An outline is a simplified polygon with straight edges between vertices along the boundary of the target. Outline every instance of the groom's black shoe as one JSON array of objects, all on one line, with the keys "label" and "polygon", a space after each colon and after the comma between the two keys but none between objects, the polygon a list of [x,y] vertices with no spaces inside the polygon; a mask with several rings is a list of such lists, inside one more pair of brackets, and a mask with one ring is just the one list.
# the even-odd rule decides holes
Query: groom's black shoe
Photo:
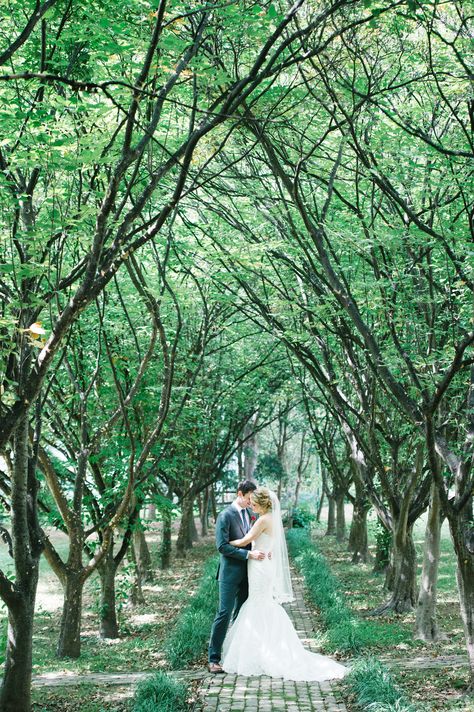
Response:
[{"label": "groom's black shoe", "polygon": [[208,668],[209,672],[213,674],[224,673],[224,671],[220,664],[214,662],[210,662]]}]

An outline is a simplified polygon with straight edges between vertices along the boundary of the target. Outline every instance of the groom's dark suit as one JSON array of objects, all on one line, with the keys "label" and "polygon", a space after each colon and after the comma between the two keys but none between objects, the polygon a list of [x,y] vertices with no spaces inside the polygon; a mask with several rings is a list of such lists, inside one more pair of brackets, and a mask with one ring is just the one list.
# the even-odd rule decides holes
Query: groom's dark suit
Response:
[{"label": "groom's dark suit", "polygon": [[209,663],[220,663],[222,646],[233,611],[235,621],[241,606],[248,596],[247,559],[251,544],[244,548],[238,548],[229,544],[230,541],[244,537],[250,527],[250,514],[248,510],[244,510],[246,517],[245,523],[239,510],[232,504],[219,514],[216,524],[216,546],[220,553],[220,562],[217,577],[219,581],[219,608],[212,627],[209,648]]}]

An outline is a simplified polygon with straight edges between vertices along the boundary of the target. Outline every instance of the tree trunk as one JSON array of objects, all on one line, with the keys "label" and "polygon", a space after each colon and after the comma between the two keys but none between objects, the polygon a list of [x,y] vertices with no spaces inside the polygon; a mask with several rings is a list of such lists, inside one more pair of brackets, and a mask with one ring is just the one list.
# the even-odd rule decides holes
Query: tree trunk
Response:
[{"label": "tree trunk", "polygon": [[317,504],[316,518],[316,522],[320,523],[321,514],[324,502],[324,492],[322,489],[320,496],[318,497]]},{"label": "tree trunk", "polygon": [[177,552],[177,556],[180,558],[185,558],[188,551],[192,546],[192,540],[190,535],[191,527],[191,521],[193,518],[193,508],[194,496],[186,495],[183,499],[181,505],[181,510],[182,514],[181,519],[176,546]]},{"label": "tree trunk", "polygon": [[[384,573],[386,574],[391,567],[391,556],[392,540],[393,538],[392,533],[383,523],[379,516],[377,520],[376,539],[376,549],[374,565],[372,571],[379,574]],[[392,590],[393,586],[387,588],[387,579],[384,586],[388,590]]]},{"label": "tree trunk", "polygon": [[84,581],[81,576],[81,572],[73,571],[68,570],[64,586],[64,599],[59,638],[57,648],[57,656],[60,658],[79,658],[81,650],[81,642],[80,637],[81,629],[82,607],[82,597]]},{"label": "tree trunk", "polygon": [[209,499],[209,488],[206,488],[202,493],[200,511],[201,535],[203,537],[207,536],[208,532],[208,521]]},{"label": "tree trunk", "polygon": [[144,519],[147,521],[155,521],[156,519],[156,505],[153,503],[151,503],[146,505],[144,515]]},{"label": "tree trunk", "polygon": [[170,566],[170,562],[172,543],[172,515],[170,507],[162,510],[162,529],[160,549],[159,553],[160,561],[160,567],[162,570],[166,569]]},{"label": "tree trunk", "polygon": [[214,488],[211,484],[210,491],[210,502],[212,514],[212,516],[215,524],[218,515],[217,512],[217,508],[215,492]]},{"label": "tree trunk", "polygon": [[194,517],[194,513],[192,509],[191,515],[189,521],[189,536],[191,543],[195,543],[199,541],[199,536]]},{"label": "tree trunk", "polygon": [[467,530],[465,513],[455,513],[448,514],[452,539],[457,558],[457,581],[460,604],[470,668],[469,692],[474,692],[474,555],[468,546]]},{"label": "tree trunk", "polygon": [[346,534],[345,511],[345,494],[339,494],[336,498],[336,539],[341,542],[344,541]]},{"label": "tree trunk", "polygon": [[280,477],[278,481],[277,494],[278,500],[281,501],[282,483],[283,485],[282,477]]},{"label": "tree trunk", "polygon": [[334,497],[327,495],[328,501],[328,516],[327,527],[325,535],[330,536],[334,535],[336,532],[335,504]]},{"label": "tree trunk", "polygon": [[259,449],[257,433],[254,433],[247,438],[247,436],[251,430],[255,428],[258,418],[258,414],[252,418],[251,423],[247,424],[244,430],[244,435],[246,438],[244,448],[244,478],[253,481],[254,479],[254,474],[257,464]]},{"label": "tree trunk", "polygon": [[362,489],[355,479],[356,494],[353,509],[353,515],[349,537],[348,549],[353,552],[352,563],[367,562],[369,558],[367,522],[367,516],[370,509],[370,504],[364,495]]},{"label": "tree trunk", "polygon": [[134,545],[131,545],[128,550],[129,558],[133,565],[134,575],[134,579],[131,590],[130,601],[133,605],[142,605],[145,603],[145,599],[142,588],[142,573],[137,562]]},{"label": "tree trunk", "polygon": [[237,450],[238,477],[239,482],[244,480],[244,458],[243,445],[242,440],[239,439],[239,442]]},{"label": "tree trunk", "polygon": [[393,561],[394,579],[392,595],[389,601],[384,604],[373,612],[374,616],[393,612],[402,614],[413,610],[416,600],[416,552],[413,540],[412,526],[405,526],[403,520],[397,522],[393,545],[392,557]]},{"label": "tree trunk", "polygon": [[37,515],[37,493],[38,485],[35,475],[34,468],[30,468],[28,453],[28,418],[26,414],[18,423],[14,436],[14,464],[11,483],[11,512],[12,550],[15,569],[15,582],[4,587],[8,589],[8,627],[5,666],[0,694],[0,712],[30,712],[31,702],[32,642],[35,600],[38,581],[39,560],[43,546]]},{"label": "tree trunk", "polygon": [[153,566],[151,557],[144,531],[140,527],[137,521],[138,528],[135,529],[133,533],[133,544],[135,551],[135,559],[137,563],[137,567],[140,573],[142,582],[152,582],[154,578]]},{"label": "tree trunk", "polygon": [[416,638],[428,642],[435,642],[447,636],[440,636],[437,620],[436,611],[437,585],[440,550],[441,526],[442,522],[439,492],[437,487],[433,483],[431,493],[431,501],[426,528],[423,555],[423,563],[416,615]]},{"label": "tree trunk", "polygon": [[299,477],[296,482],[294,496],[294,508],[295,510],[298,506],[300,490],[302,481],[302,477]]},{"label": "tree trunk", "polygon": [[38,566],[35,571],[31,571],[31,587],[29,592],[24,592],[17,604],[9,610],[6,658],[2,687],[0,693],[0,712],[30,712],[31,706],[31,696],[30,692],[32,665],[32,643],[35,595],[38,578]]},{"label": "tree trunk", "polygon": [[100,622],[100,637],[108,639],[115,639],[119,638],[119,629],[116,611],[115,579],[117,571],[117,567],[114,560],[113,543],[110,546],[106,555],[98,568],[101,583]]}]

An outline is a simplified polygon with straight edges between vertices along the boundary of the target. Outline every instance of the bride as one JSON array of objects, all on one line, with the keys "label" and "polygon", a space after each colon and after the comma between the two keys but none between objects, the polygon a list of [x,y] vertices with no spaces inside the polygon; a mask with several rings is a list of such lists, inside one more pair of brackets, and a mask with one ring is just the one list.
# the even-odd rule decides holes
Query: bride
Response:
[{"label": "bride", "polygon": [[299,681],[320,681],[342,677],[348,672],[347,668],[327,657],[307,651],[302,644],[285,610],[280,604],[294,600],[291,582],[286,545],[281,518],[280,504],[275,494],[264,487],[259,487],[252,494],[252,508],[260,516],[244,538],[228,542],[233,546],[243,547],[252,542],[260,550],[271,552],[271,558],[267,557],[262,561],[248,560],[249,596],[241,608],[238,616],[224,640],[222,668],[227,672],[248,676],[265,675]]}]

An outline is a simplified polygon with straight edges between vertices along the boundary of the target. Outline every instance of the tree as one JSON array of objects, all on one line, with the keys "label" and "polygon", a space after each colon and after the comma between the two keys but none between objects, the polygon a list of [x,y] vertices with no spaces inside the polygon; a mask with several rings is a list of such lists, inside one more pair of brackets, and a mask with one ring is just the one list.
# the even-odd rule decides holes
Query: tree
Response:
[{"label": "tree", "polygon": [[[301,47],[303,36],[322,33],[330,19],[351,3],[340,1],[295,23],[302,0],[281,16],[270,4],[265,15],[251,2],[245,5],[245,24],[236,5],[209,4],[189,10],[162,0],[149,20],[150,32],[144,32],[143,6],[139,3],[97,3],[93,0],[84,7],[55,2],[29,3],[25,25],[24,4],[13,3],[3,31],[8,43],[0,58],[10,67],[2,76],[2,105],[10,108],[3,119],[0,158],[2,197],[2,295],[7,303],[1,316],[4,341],[2,377],[4,391],[0,421],[0,451],[12,448],[15,465],[11,475],[12,534],[16,581],[0,576],[0,594],[9,609],[9,629],[6,666],[0,698],[1,710],[23,712],[30,708],[31,635],[39,556],[43,545],[36,512],[35,454],[28,455],[29,414],[69,332],[81,313],[96,300],[130,256],[149,241],[160,243],[160,235],[183,195],[189,170],[198,145],[227,120],[234,127],[239,107],[285,67],[304,59]],[[44,329],[46,338],[37,349],[31,339]],[[253,31],[247,40],[243,39],[250,26]],[[234,41],[242,50],[234,54]]]}]

